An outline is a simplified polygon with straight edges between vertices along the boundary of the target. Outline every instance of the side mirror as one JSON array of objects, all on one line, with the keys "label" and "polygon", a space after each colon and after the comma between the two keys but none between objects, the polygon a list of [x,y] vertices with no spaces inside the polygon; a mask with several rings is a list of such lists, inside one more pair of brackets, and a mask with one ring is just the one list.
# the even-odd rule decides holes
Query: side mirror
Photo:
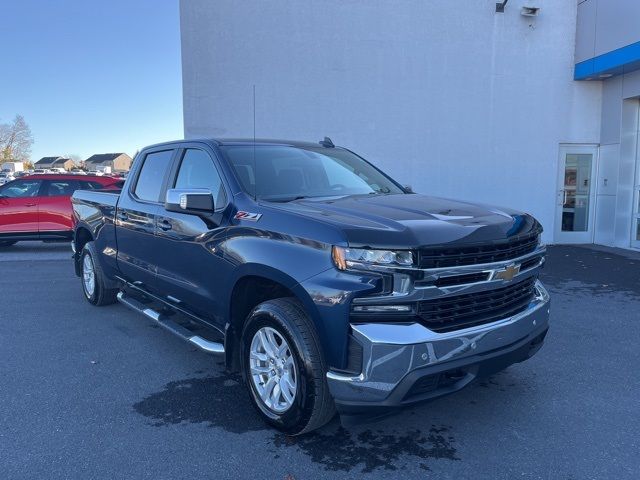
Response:
[{"label": "side mirror", "polygon": [[166,192],[165,207],[167,211],[198,215],[214,213],[214,203],[213,196],[210,190],[206,189],[171,189]]},{"label": "side mirror", "polygon": [[403,185],[403,187],[407,193],[414,193],[411,185]]}]

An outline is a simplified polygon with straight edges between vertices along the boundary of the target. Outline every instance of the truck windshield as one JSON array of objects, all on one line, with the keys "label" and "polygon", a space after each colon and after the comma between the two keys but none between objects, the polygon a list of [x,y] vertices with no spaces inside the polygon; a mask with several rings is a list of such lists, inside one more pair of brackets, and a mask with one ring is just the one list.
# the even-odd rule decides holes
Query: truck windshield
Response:
[{"label": "truck windshield", "polygon": [[256,198],[269,201],[288,201],[305,198],[374,194],[400,194],[404,192],[395,182],[358,156],[346,150],[338,148],[284,146],[280,145],[256,145],[254,158],[254,145],[229,145],[220,147],[234,169],[245,191]]}]

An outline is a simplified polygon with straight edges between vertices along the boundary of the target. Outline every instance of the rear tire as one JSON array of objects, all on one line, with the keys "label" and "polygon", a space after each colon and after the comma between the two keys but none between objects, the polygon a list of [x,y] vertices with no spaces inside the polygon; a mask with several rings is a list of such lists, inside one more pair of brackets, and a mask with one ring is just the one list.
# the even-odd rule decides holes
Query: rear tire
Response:
[{"label": "rear tire", "polygon": [[7,247],[14,245],[18,241],[0,241],[0,248]]},{"label": "rear tire", "polygon": [[[261,303],[248,315],[241,338],[241,368],[253,405],[265,421],[279,430],[290,435],[299,435],[319,428],[331,420],[335,414],[335,406],[326,381],[326,367],[321,353],[320,344],[315,328],[299,301],[293,298],[281,298]],[[264,347],[265,341],[271,346]],[[272,340],[266,340],[267,334]]]},{"label": "rear tire", "polygon": [[80,259],[82,288],[86,299],[93,305],[100,306],[112,304],[116,302],[118,289],[108,288],[105,285],[105,277],[98,261],[95,246],[93,241],[85,243]]}]

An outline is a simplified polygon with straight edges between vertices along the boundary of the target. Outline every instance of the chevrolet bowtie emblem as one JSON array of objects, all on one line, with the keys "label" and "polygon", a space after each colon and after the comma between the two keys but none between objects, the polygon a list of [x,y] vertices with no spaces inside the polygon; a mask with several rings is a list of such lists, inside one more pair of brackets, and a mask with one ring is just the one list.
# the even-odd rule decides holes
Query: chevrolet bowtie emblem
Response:
[{"label": "chevrolet bowtie emblem", "polygon": [[496,271],[494,275],[494,279],[501,279],[506,281],[510,281],[520,272],[521,264],[511,264],[507,266],[502,270]]}]

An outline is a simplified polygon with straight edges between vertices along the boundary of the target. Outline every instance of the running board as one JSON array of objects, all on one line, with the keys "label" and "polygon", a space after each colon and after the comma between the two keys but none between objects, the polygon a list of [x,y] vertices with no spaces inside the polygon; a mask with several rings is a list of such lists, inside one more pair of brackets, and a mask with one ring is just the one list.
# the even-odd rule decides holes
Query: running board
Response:
[{"label": "running board", "polygon": [[224,347],[222,343],[212,342],[192,333],[193,332],[163,316],[157,311],[146,306],[137,300],[127,295],[122,291],[117,294],[118,301],[130,309],[144,315],[155,322],[159,325],[175,335],[194,345],[204,352],[215,354],[224,354]]}]

